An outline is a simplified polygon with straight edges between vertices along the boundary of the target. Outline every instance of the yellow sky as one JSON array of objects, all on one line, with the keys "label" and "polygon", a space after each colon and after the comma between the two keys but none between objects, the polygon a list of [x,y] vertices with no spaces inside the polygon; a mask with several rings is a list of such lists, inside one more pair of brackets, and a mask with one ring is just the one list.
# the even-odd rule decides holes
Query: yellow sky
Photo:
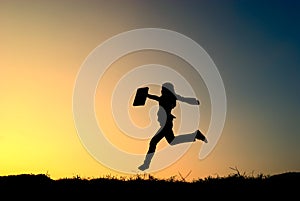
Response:
[{"label": "yellow sky", "polygon": [[[141,13],[138,7],[128,4],[117,8],[112,4],[91,2],[87,4],[75,1],[48,1],[1,1],[0,6],[0,56],[0,123],[0,175],[28,173],[47,173],[53,178],[72,177],[76,175],[83,177],[96,177],[108,175],[123,175],[104,166],[92,157],[85,148],[79,138],[74,124],[72,108],[72,98],[76,77],[84,60],[95,47],[105,40],[119,33],[135,28],[156,25],[151,21],[144,20],[145,25],[141,26],[142,19],[138,18]],[[222,135],[217,145],[208,157],[199,161],[198,156],[202,143],[198,142],[194,143],[183,157],[171,166],[153,174],[154,176],[166,178],[180,174],[185,175],[192,171],[188,179],[204,177],[211,175],[226,175],[232,172],[229,167],[236,166],[247,172],[254,171],[258,173],[262,171],[267,174],[287,170],[285,163],[293,167],[297,166],[297,161],[290,161],[284,156],[288,154],[279,150],[280,144],[277,140],[266,143],[267,137],[260,134],[266,131],[263,117],[255,114],[260,110],[235,99],[231,99],[230,89],[227,97],[235,103],[234,107],[229,104],[228,117]],[[145,52],[129,55],[114,64],[103,81],[107,85],[95,93],[97,120],[102,123],[107,133],[113,131],[120,134],[115,138],[108,135],[117,145],[127,150],[142,153],[146,152],[148,145],[148,141],[139,141],[129,140],[119,132],[114,123],[108,106],[111,91],[122,74],[135,66],[156,62],[170,66],[189,77],[193,85],[199,82],[198,78],[190,71],[186,72],[188,66],[181,60],[162,53]],[[200,127],[205,133],[208,127],[210,116],[209,98],[205,86],[201,83],[196,94],[203,104],[200,108],[201,114],[201,122]],[[275,147],[277,152],[281,162],[277,161],[274,152]],[[141,124],[149,122],[148,118],[139,120]],[[162,148],[168,144],[163,140],[159,146]],[[153,13],[153,20],[158,18]],[[148,114],[144,110],[141,115]],[[130,108],[131,113],[137,112]]]}]

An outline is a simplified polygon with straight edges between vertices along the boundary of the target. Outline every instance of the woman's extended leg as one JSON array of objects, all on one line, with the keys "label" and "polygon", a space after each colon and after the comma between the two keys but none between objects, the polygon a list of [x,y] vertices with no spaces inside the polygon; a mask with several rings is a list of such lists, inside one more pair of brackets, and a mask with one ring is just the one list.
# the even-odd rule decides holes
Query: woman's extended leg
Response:
[{"label": "woman's extended leg", "polygon": [[182,143],[191,142],[195,141],[197,139],[204,141],[206,144],[207,142],[207,138],[198,130],[194,132],[189,134],[182,134],[177,136],[171,141],[168,140],[168,141],[170,145],[174,145]]},{"label": "woman's extended leg", "polygon": [[149,146],[146,156],[144,160],[144,163],[140,166],[138,168],[143,171],[144,170],[149,168],[150,164],[155,152],[156,148],[156,147],[158,143],[164,136],[164,129],[160,129],[151,140],[149,144]]}]

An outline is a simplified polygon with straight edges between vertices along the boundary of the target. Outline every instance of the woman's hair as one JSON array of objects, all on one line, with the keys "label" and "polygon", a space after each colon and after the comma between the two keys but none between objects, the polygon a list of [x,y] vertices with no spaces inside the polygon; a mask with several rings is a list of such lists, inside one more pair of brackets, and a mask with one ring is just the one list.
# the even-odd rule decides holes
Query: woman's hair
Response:
[{"label": "woman's hair", "polygon": [[166,82],[162,84],[162,88],[163,87],[167,89],[175,95],[174,85],[173,84],[169,82]]},{"label": "woman's hair", "polygon": [[160,105],[163,106],[166,111],[170,111],[172,109],[176,106],[176,97],[173,84],[167,82],[162,85],[162,94],[161,98]]}]

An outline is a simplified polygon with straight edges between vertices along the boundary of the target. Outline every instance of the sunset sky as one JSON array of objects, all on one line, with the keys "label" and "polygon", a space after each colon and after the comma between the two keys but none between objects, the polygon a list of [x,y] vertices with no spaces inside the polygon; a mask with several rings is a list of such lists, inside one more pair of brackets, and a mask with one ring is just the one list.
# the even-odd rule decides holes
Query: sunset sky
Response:
[{"label": "sunset sky", "polygon": [[[159,28],[171,30],[183,34],[197,42],[210,56],[216,65],[222,78],[226,92],[227,102],[227,111],[225,125],[221,136],[212,152],[202,160],[197,157],[203,142],[195,142],[183,156],[173,164],[151,175],[161,178],[190,174],[187,179],[194,179],[217,175],[224,176],[235,172],[229,167],[236,167],[242,172],[249,174],[275,174],[290,171],[300,171],[300,105],[300,1],[233,1],[183,1],[165,0],[157,1],[135,0],[102,1],[90,0],[55,0],[51,1],[35,0],[0,0],[0,6],[0,98],[0,175],[23,174],[48,174],[55,179],[79,175],[80,177],[123,176],[132,175],[116,171],[102,164],[93,157],[83,144],[78,135],[74,121],[72,104],[73,92],[77,76],[83,63],[89,54],[104,41],[120,33],[140,28]],[[104,132],[116,145],[125,150],[146,153],[149,140],[128,140],[116,127],[113,121],[111,112],[107,106],[116,83],[126,72],[134,67],[155,62],[175,69],[191,78],[193,73],[184,71],[184,62],[174,56],[152,51],[145,51],[126,56],[113,64],[100,84],[105,82],[105,87],[95,93],[95,110],[100,124],[104,124]],[[201,117],[200,129],[206,133],[210,117],[209,96],[202,83],[197,87],[193,81],[197,97],[203,102],[200,107]],[[147,124],[150,120],[135,117],[140,124]],[[163,139],[159,147],[168,146]],[[159,93],[158,89],[153,87],[150,92]],[[149,113],[145,109],[139,117]],[[132,108],[128,108],[132,113],[137,112]],[[115,137],[108,131],[114,130]]]}]

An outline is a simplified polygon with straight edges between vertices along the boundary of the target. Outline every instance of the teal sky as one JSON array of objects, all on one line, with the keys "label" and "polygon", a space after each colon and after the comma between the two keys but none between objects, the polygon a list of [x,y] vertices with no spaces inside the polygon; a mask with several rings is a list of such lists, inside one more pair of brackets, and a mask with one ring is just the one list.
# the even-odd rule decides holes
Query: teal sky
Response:
[{"label": "teal sky", "polygon": [[[77,0],[45,1],[5,1],[0,1],[0,21],[1,29],[0,36],[1,48],[0,74],[1,110],[0,140],[2,144],[2,153],[8,153],[1,158],[4,168],[2,174],[19,173],[23,171],[45,171],[49,168],[50,173],[62,178],[76,173],[93,177],[100,168],[104,175],[107,170],[98,164],[87,160],[88,155],[79,144],[72,116],[72,92],[75,80],[81,64],[90,52],[103,41],[119,33],[139,28],[159,28],[168,29],[184,34],[195,41],[206,50],[215,63],[223,80],[227,97],[227,116],[223,134],[214,150],[206,160],[194,162],[188,166],[183,165],[187,160],[197,160],[198,147],[193,148],[187,156],[177,163],[175,167],[162,172],[162,176],[177,174],[181,165],[183,174],[192,170],[192,177],[231,173],[230,167],[237,166],[241,171],[271,174],[289,171],[300,171],[300,126],[300,1],[263,0],[259,1],[234,0],[222,1],[211,0],[189,1],[164,0],[152,1],[141,0],[81,1]],[[33,138],[38,141],[30,142],[31,150],[27,150],[29,154],[39,147],[44,147],[49,162],[36,164],[31,161],[39,160],[44,156],[33,155],[24,157],[32,162],[28,166],[14,162],[23,157],[11,151],[10,147],[22,147],[25,141]],[[69,167],[56,171],[59,163],[54,162],[56,157],[51,155],[53,147],[60,150],[59,161],[71,164],[73,169]],[[92,168],[83,166],[82,163],[91,164]],[[19,122],[21,117],[27,120]],[[43,137],[38,136],[43,131]],[[24,126],[22,130],[18,125]],[[19,119],[14,119],[16,115]]]}]

